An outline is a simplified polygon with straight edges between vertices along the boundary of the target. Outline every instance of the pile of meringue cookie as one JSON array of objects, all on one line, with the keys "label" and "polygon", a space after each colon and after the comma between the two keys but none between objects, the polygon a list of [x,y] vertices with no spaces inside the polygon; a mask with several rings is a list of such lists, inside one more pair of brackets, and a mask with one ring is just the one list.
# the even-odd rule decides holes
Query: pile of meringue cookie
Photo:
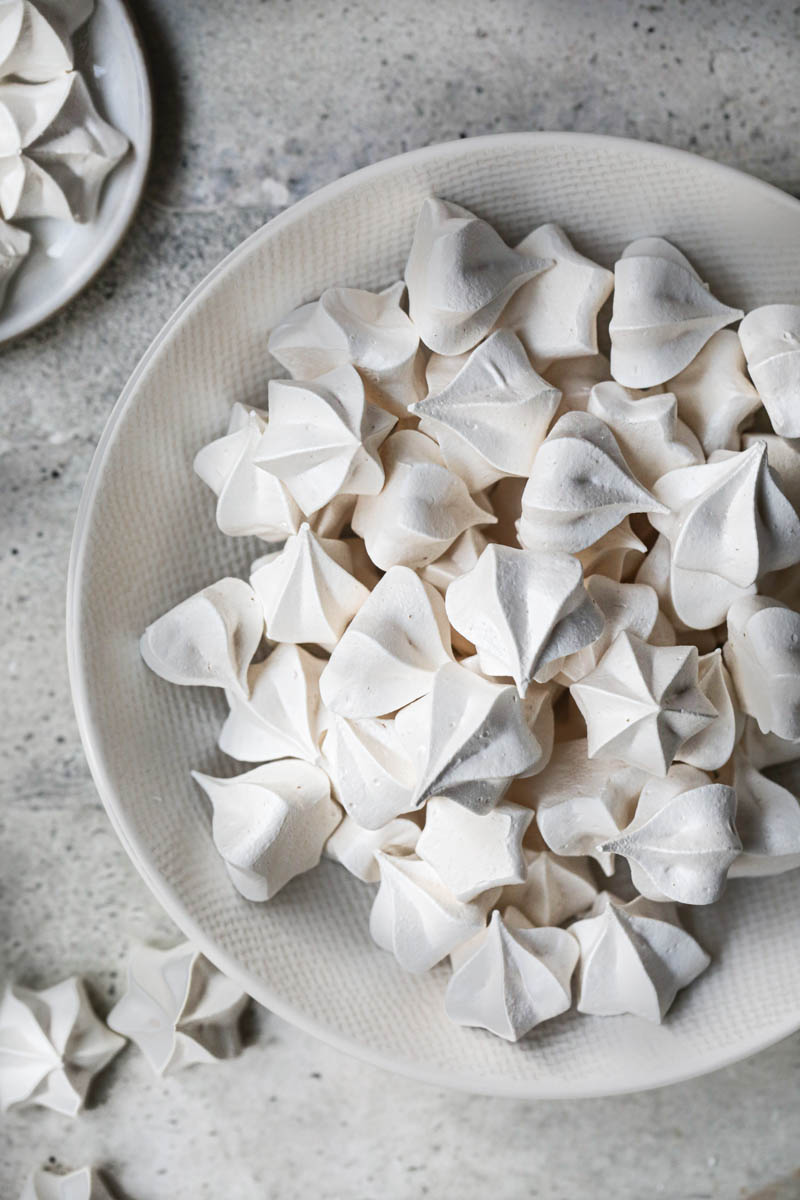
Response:
[{"label": "pile of meringue cookie", "polygon": [[[150,625],[140,643],[147,666],[171,683],[224,687],[229,707],[218,746],[248,769],[228,779],[194,775],[212,805],[212,838],[239,893],[263,902],[325,854],[375,890],[371,937],[406,970],[419,974],[450,960],[444,1006],[452,1020],[514,1040],[575,1004],[581,1013],[662,1019],[678,993],[705,970],[710,961],[675,908],[717,902],[730,876],[770,875],[800,866],[800,615],[794,610],[800,530],[800,306],[770,305],[744,315],[717,300],[679,249],[657,236],[629,244],[611,273],[578,253],[558,225],[542,225],[512,249],[487,223],[455,204],[431,198],[422,205],[403,281],[377,293],[336,286],[291,314],[270,332],[269,349],[291,378],[269,381],[268,412],[234,405],[227,434],[198,452],[194,469],[216,495],[217,526],[228,535],[284,544],[253,562],[249,580],[222,578]],[[609,361],[597,351],[597,317],[613,290]]]}]

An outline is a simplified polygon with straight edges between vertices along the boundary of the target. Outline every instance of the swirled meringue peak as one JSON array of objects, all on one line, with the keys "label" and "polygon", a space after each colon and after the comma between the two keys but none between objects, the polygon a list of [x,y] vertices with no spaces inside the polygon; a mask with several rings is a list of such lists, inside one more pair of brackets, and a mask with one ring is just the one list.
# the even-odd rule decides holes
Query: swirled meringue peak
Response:
[{"label": "swirled meringue peak", "polygon": [[800,867],[800,743],[782,740],[771,734],[762,734],[751,718],[733,760],[733,782],[737,796],[736,828],[742,840],[743,852],[730,868],[729,877],[769,876]]},{"label": "swirled meringue peak", "polygon": [[649,488],[663,475],[674,469],[703,463],[704,457],[701,445],[688,426],[678,419],[676,397],[669,392],[635,399],[619,384],[607,382],[596,385],[590,395],[586,411],[603,420],[612,431],[625,459],[637,478]]},{"label": "swirled meringue peak", "polygon": [[611,372],[616,381],[627,387],[646,388],[663,383],[683,370],[694,358],[714,333],[742,317],[742,311],[728,307],[715,298],[685,256],[668,241],[654,236],[630,243],[615,266],[615,283],[613,313],[609,329],[611,340]]},{"label": "swirled meringue peak", "polygon": [[416,772],[397,732],[394,719],[372,717],[351,721],[332,712],[324,743],[325,766],[330,777],[334,795],[348,813],[360,826],[369,830],[378,830],[399,815],[411,811],[415,806]]},{"label": "swirled meringue peak", "polygon": [[328,716],[320,702],[318,681],[325,663],[296,645],[278,644],[264,661],[253,665],[248,674],[249,696],[243,696],[231,690],[226,692],[230,712],[221,730],[218,743],[223,752],[240,761],[259,763],[286,757],[297,757],[316,765],[321,759],[320,742]]},{"label": "swirled meringue peak", "polygon": [[559,419],[537,453],[522,499],[522,513],[518,533],[521,544],[529,548],[576,552],[590,546],[630,514],[640,512],[659,514],[668,511],[634,476],[624,458],[612,433],[604,421],[589,413],[571,411]]},{"label": "swirled meringue peak", "polygon": [[800,739],[800,614],[767,597],[754,596],[743,598],[732,605],[727,615],[728,639],[724,648],[725,662],[731,674],[742,711],[756,719],[763,733],[775,733],[778,737],[791,741]]},{"label": "swirled meringue peak", "polygon": [[520,340],[510,330],[501,330],[492,334],[472,351],[463,367],[447,387],[410,406],[410,411],[420,418],[420,430],[436,439],[447,467],[460,476],[472,492],[487,487],[506,475],[527,476],[560,400],[560,394],[533,370]]},{"label": "swirled meringue peak", "polygon": [[417,844],[417,854],[432,866],[441,880],[459,900],[468,901],[495,887],[522,881],[525,877],[526,865],[522,845],[522,839],[535,814],[531,810],[512,803],[501,803],[488,813],[476,813],[445,796],[430,798],[425,809],[425,825]]},{"label": "swirled meringue peak", "polygon": [[67,39],[60,34],[29,0],[6,0],[0,7],[0,79],[13,78],[39,84],[47,82],[72,69],[73,63],[72,49]]},{"label": "swirled meringue peak", "polygon": [[363,381],[354,367],[345,364],[310,381],[272,379],[269,384],[269,422],[257,447],[255,461],[265,471],[283,481],[302,511],[309,516],[340,494],[377,494],[383,486],[384,472],[378,450],[396,423],[396,418],[371,403],[367,398]]},{"label": "swirled meringue peak", "polygon": [[274,327],[269,336],[268,349],[295,379],[310,380],[346,364],[354,366],[368,383],[373,394],[388,411],[399,417],[407,415],[408,405],[425,394],[424,363],[419,351],[419,334],[401,306],[406,286],[400,281],[384,291],[377,293],[346,287],[329,287],[317,301],[303,305]]},{"label": "swirled meringue peak", "polygon": [[582,568],[575,558],[565,553],[516,549],[491,543],[483,552],[475,567],[449,586],[445,599],[447,614],[453,627],[475,644],[482,670],[489,675],[512,676],[522,697],[538,672],[554,659],[570,654],[593,642],[603,631],[603,617],[584,589]]},{"label": "swirled meringue peak", "polygon": [[577,1007],[580,1012],[601,1016],[629,1013],[657,1023],[662,1021],[680,989],[687,986],[709,966],[710,958],[690,934],[680,926],[674,905],[654,902],[640,896],[626,905],[606,892],[598,897],[593,913],[569,927],[580,946],[579,983]]},{"label": "swirled meringue peak", "polygon": [[8,286],[13,276],[29,253],[31,246],[31,235],[25,231],[0,220],[0,304],[1,306]]},{"label": "swirled meringue peak", "polygon": [[444,355],[457,355],[471,349],[489,332],[511,296],[526,282],[550,266],[553,261],[513,251],[492,227],[459,205],[429,197],[423,202],[405,272],[409,298],[409,314],[423,341],[431,350]]},{"label": "swirled meringue peak", "polygon": [[522,913],[510,906],[504,913],[493,911],[488,927],[464,945],[456,948],[451,957],[454,968],[445,996],[445,1011],[457,1024],[486,1029],[508,1041],[516,1042],[541,1023],[566,1011],[571,1005],[571,978],[579,956],[578,945],[568,931],[555,928],[532,928]]},{"label": "swirled meringue peak", "polygon": [[746,357],[749,372],[767,411],[776,434],[786,437],[800,437],[800,304],[776,304],[761,307],[749,312],[743,319],[739,328],[739,335]]},{"label": "swirled meringue peak", "polygon": [[558,856],[547,850],[536,851],[525,848],[524,853],[526,865],[525,877],[522,882],[504,887],[500,903],[513,906],[535,925],[542,927],[557,926],[585,911],[592,906],[598,890],[588,866],[583,860]]},{"label": "swirled meringue peak", "polygon": [[740,426],[761,407],[761,398],[746,373],[745,358],[739,336],[735,331],[722,329],[714,334],[690,364],[669,382],[669,390],[677,396],[678,414],[698,438],[707,457],[718,449],[738,450]]},{"label": "swirled meringue peak", "polygon": [[325,845],[324,854],[338,863],[357,878],[366,883],[379,883],[380,873],[376,856],[379,851],[395,856],[414,852],[420,833],[419,825],[407,817],[396,817],[376,829],[368,829],[361,826],[351,816],[345,816]]},{"label": "swirled meringue peak", "polygon": [[452,660],[449,628],[443,600],[438,592],[407,567],[391,567],[375,587],[345,632],[324,668],[320,682],[321,697],[331,711],[348,718],[385,716],[431,691],[436,670]]}]

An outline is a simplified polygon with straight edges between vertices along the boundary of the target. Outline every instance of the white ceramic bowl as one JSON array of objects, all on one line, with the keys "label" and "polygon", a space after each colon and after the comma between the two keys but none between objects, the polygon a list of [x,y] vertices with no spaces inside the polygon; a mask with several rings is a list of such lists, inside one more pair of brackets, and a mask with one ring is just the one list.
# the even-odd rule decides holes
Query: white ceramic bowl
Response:
[{"label": "white ceramic bowl", "polygon": [[318,1037],[375,1063],[433,1083],[486,1093],[548,1098],[599,1095],[656,1086],[712,1070],[776,1041],[800,1027],[800,889],[797,875],[731,884],[723,904],[692,915],[693,930],[714,957],[713,966],[678,1001],[662,1027],[629,1017],[599,1019],[570,1014],[545,1024],[517,1046],[452,1024],[443,1013],[444,968],[421,978],[408,976],[369,940],[368,917],[372,891],[329,862],[289,885],[267,906],[252,905],[236,894],[211,843],[209,814],[188,770],[225,771],[214,743],[225,705],[217,692],[172,687],[149,673],[138,657],[137,640],[148,621],[220,575],[245,571],[255,547],[216,532],[212,497],[190,470],[194,450],[223,430],[232,401],[262,404],[275,366],[267,351],[267,330],[286,312],[335,283],[376,288],[400,277],[420,202],[431,193],[447,197],[486,217],[512,242],[543,221],[559,221],[583,250],[610,266],[629,239],[662,234],[683,248],[721,299],[744,308],[771,301],[796,301],[800,266],[800,203],[754,179],[687,154],[642,143],[571,134],[513,134],[462,141],[417,151],[358,172],[319,191],[266,225],[217,267],[170,320],[139,364],[114,410],[92,464],[78,518],[69,581],[68,640],[73,695],[89,764],[110,817],[134,863],[172,918],[212,961],[265,1005]]}]

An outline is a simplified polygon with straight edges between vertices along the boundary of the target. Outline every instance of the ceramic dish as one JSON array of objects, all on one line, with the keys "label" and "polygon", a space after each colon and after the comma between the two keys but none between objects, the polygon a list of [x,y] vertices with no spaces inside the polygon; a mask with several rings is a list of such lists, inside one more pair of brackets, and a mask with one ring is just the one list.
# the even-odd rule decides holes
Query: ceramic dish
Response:
[{"label": "ceramic dish", "polygon": [[420,150],[360,171],[316,193],[266,225],[221,263],[173,316],[139,364],[111,416],[93,462],[77,521],[69,581],[68,640],[73,693],[86,753],[107,812],[134,863],[172,918],[215,964],[275,1012],[345,1051],[422,1080],[484,1093],[549,1098],[600,1095],[661,1085],[694,1076],[744,1057],[800,1027],[800,892],[797,875],[732,883],[723,904],[692,914],[690,927],[714,958],[713,966],[676,1004],[662,1027],[627,1016],[602,1019],[568,1015],[543,1025],[517,1046],[452,1024],[443,1009],[446,969],[412,978],[370,942],[367,915],[373,892],[331,862],[291,883],[267,906],[251,905],[234,891],[211,841],[209,813],[188,772],[236,773],[214,747],[225,700],[207,690],[177,689],[150,674],[139,659],[137,641],[146,624],[185,596],[226,573],[244,572],[257,548],[216,532],[210,495],[190,468],[195,450],[223,430],[231,402],[263,404],[274,364],[266,349],[268,328],[287,312],[337,282],[376,289],[401,275],[419,205],[430,193],[445,196],[486,217],[512,242],[544,220],[561,222],[580,249],[610,266],[628,241],[655,232],[677,242],[722,299],[746,309],[759,303],[795,300],[800,267],[800,203],[752,178],[684,153],[630,141],[566,134],[516,134],[468,140]]}]

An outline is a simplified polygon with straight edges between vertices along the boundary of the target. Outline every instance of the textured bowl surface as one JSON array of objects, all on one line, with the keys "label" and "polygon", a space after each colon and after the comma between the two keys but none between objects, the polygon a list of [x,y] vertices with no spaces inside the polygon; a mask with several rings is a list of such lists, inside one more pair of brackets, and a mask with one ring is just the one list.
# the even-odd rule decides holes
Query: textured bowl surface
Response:
[{"label": "textured bowl surface", "polygon": [[249,904],[234,891],[211,842],[209,813],[188,771],[237,772],[214,747],[225,704],[217,692],[173,687],[152,675],[138,658],[137,639],[147,623],[189,594],[226,573],[245,572],[255,547],[216,532],[212,496],[190,470],[195,449],[222,432],[231,402],[264,404],[267,380],[277,369],[267,350],[267,330],[287,312],[335,283],[377,288],[401,275],[420,201],[434,193],[458,202],[490,220],[511,241],[545,220],[562,223],[580,249],[609,265],[632,238],[656,233],[675,240],[722,299],[745,309],[764,302],[796,301],[800,264],[800,204],[763,183],[687,154],[641,143],[570,134],[519,134],[467,140],[414,152],[351,175],[294,206],[247,240],[207,278],[168,323],[135,371],[105,430],[86,485],[74,541],[69,590],[68,641],[73,692],[87,757],[108,813],[135,864],[172,917],[218,966],[274,1011],[346,1051],[430,1082],[486,1093],[539,1097],[599,1095],[654,1086],[701,1074],[751,1053],[800,1027],[800,889],[797,875],[731,884],[723,904],[693,914],[689,925],[714,958],[711,969],[679,999],[662,1027],[629,1017],[599,1019],[570,1014],[545,1024],[517,1046],[450,1023],[442,1009],[447,970],[411,978],[369,940],[368,915],[373,891],[330,862],[289,885],[267,906]]}]

